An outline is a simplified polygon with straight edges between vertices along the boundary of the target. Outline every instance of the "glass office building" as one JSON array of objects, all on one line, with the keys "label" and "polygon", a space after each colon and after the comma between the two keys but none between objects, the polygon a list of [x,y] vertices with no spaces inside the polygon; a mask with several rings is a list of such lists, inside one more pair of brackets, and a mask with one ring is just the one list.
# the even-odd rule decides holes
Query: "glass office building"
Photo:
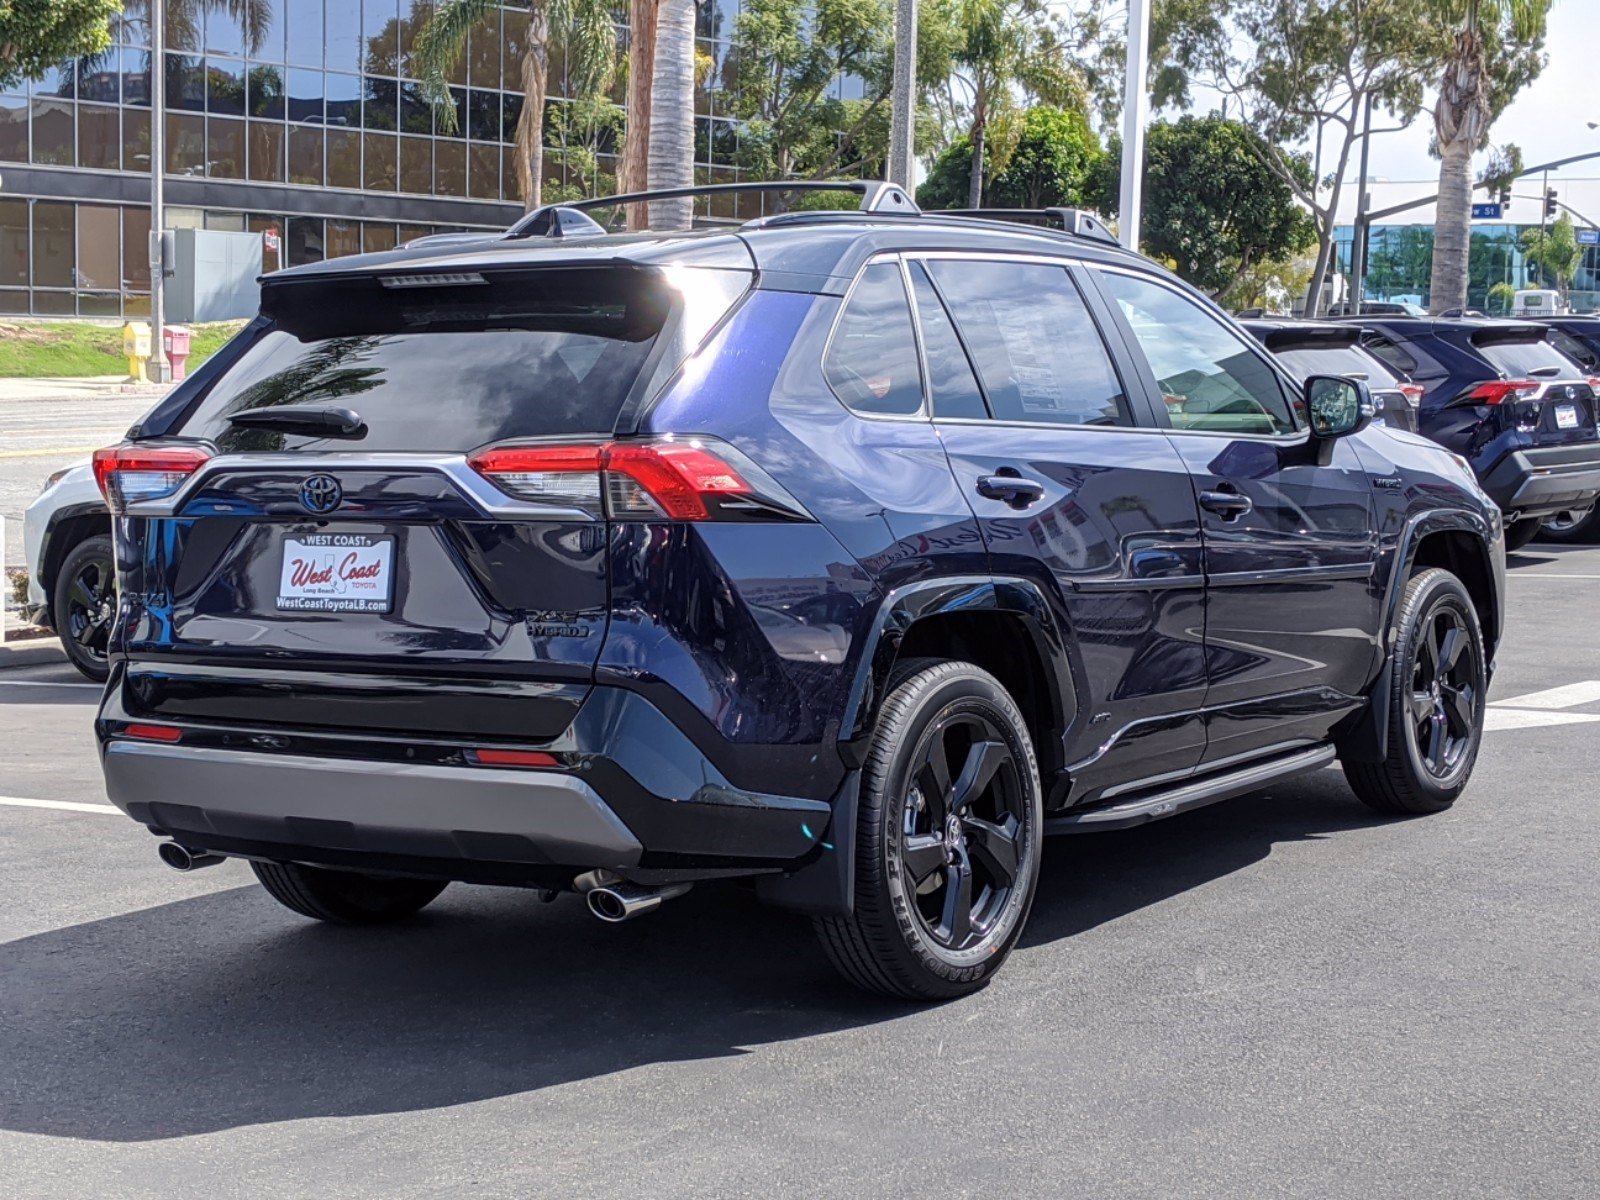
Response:
[{"label": "glass office building", "polygon": [[[506,6],[474,30],[454,78],[455,128],[447,132],[422,98],[412,67],[412,43],[432,8],[427,0],[270,0],[266,35],[252,47],[236,18],[205,0],[166,0],[167,226],[278,233],[279,253],[266,252],[267,269],[378,249],[433,232],[504,227],[521,215],[511,143],[523,102],[519,84],[528,6]],[[149,312],[150,55],[148,0],[130,0],[115,27],[116,46],[95,60],[68,64],[0,99],[0,314],[128,316]],[[737,136],[722,91],[737,0],[715,0],[699,9],[700,52],[716,64],[697,96],[697,177],[702,181],[733,181]],[[546,129],[560,132],[568,99],[564,66],[552,55]],[[559,147],[546,150],[546,186],[590,187]],[[598,171],[615,172],[615,131],[596,141]],[[729,197],[717,215],[745,215]]]},{"label": "glass office building", "polygon": [[[1434,229],[1432,225],[1391,225],[1372,228],[1365,288],[1367,300],[1407,300],[1427,307],[1430,295]],[[1488,293],[1499,283],[1515,289],[1555,287],[1542,279],[1537,268],[1528,263],[1521,244],[1526,230],[1539,228],[1538,224],[1472,223],[1469,268],[1468,306],[1487,312],[1494,310]],[[1581,262],[1568,295],[1574,311],[1600,309],[1600,244],[1585,244]],[[1349,277],[1353,230],[1344,225],[1335,230],[1337,270]],[[1580,240],[1595,236],[1593,230],[1579,229]]]}]

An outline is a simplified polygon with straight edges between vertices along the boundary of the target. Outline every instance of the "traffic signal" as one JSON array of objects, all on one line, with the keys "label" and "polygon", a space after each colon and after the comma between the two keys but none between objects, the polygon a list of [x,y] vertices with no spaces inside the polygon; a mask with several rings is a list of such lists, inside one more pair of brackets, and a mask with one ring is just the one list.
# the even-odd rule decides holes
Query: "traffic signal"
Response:
[{"label": "traffic signal", "polygon": [[1550,188],[1546,191],[1544,212],[1546,218],[1553,218],[1557,215],[1558,209],[1558,194],[1556,188]]},{"label": "traffic signal", "polygon": [[1498,195],[1498,202],[1503,209],[1509,207],[1512,199],[1511,191],[1509,186],[1505,186],[1500,189]]}]

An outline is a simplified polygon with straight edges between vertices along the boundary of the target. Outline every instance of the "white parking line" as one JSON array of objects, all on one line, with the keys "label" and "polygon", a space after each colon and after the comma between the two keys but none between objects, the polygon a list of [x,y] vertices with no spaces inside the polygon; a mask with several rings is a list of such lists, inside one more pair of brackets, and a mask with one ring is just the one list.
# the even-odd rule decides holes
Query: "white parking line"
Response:
[{"label": "white parking line", "polygon": [[1600,680],[1587,680],[1492,702],[1495,707],[1531,709],[1564,709],[1600,701]]},{"label": "white parking line", "polygon": [[1546,710],[1510,709],[1491,706],[1486,710],[1484,727],[1486,731],[1492,731],[1600,722],[1600,715],[1556,712]]},{"label": "white parking line", "polygon": [[104,690],[103,685],[94,683],[80,682],[65,682],[22,680],[6,680],[0,679],[0,686],[50,688],[90,688],[100,691]]},{"label": "white parking line", "polygon": [[1591,581],[1600,579],[1600,574],[1587,574],[1515,571],[1507,574],[1507,580],[1536,579],[1566,579]]},{"label": "white parking line", "polygon": [[78,812],[121,815],[120,810],[110,805],[32,799],[28,798],[0,796],[0,805]]}]

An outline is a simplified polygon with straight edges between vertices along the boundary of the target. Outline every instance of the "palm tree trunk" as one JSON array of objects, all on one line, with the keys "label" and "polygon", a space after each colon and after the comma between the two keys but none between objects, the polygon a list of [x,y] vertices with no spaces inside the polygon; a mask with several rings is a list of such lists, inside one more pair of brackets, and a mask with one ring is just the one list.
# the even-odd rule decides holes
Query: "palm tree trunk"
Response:
[{"label": "palm tree trunk", "polygon": [[[650,111],[648,142],[649,185],[653,190],[686,187],[693,185],[694,125],[694,52],[695,0],[660,0]],[[692,224],[693,202],[691,198],[650,202],[649,221],[653,229],[686,229]]]},{"label": "palm tree trunk", "polygon": [[986,106],[981,90],[975,98],[974,115],[970,139],[972,155],[969,177],[968,209],[982,208],[982,197],[984,181],[984,155],[986,128]]},{"label": "palm tree trunk", "polygon": [[1429,309],[1433,314],[1466,305],[1470,250],[1471,158],[1483,138],[1489,114],[1484,45],[1477,29],[1470,24],[1457,34],[1450,59],[1446,63],[1435,113],[1436,142],[1441,158],[1430,286]]},{"label": "palm tree trunk", "polygon": [[517,177],[519,194],[527,211],[540,206],[542,192],[543,141],[543,120],[547,91],[549,60],[549,22],[543,4],[536,1],[530,5],[525,42],[526,48],[521,64],[521,78],[523,105],[515,132],[514,151],[514,169]]},{"label": "palm tree trunk", "polygon": [[[630,11],[627,108],[627,129],[619,171],[618,190],[624,193],[648,189],[649,136],[651,105],[660,0],[632,0]],[[647,211],[644,205],[629,205],[626,216],[628,229],[641,229],[647,226]]]},{"label": "palm tree trunk", "polygon": [[1459,138],[1454,144],[1440,145],[1441,157],[1429,300],[1429,312],[1436,314],[1451,308],[1465,308],[1467,299],[1470,247],[1471,167],[1473,145]]}]

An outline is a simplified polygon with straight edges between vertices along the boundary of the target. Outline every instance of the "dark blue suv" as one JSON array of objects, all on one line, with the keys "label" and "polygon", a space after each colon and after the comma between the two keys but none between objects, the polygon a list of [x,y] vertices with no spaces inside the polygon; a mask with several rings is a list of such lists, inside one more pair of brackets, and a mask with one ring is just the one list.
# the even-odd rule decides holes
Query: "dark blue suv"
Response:
[{"label": "dark blue suv", "polygon": [[1462,455],[1505,516],[1507,549],[1516,550],[1536,536],[1544,518],[1586,510],[1600,494],[1600,395],[1585,369],[1547,340],[1548,326],[1529,322],[1464,318],[1403,318],[1361,317],[1364,346],[1393,370],[1423,388],[1418,413],[1418,432]]},{"label": "dark blue suv", "polygon": [[1064,231],[918,212],[897,189],[865,184],[867,211],[777,215],[729,230],[609,236],[571,208],[540,210],[503,238],[342,259],[268,276],[259,319],[96,462],[115,519],[120,605],[98,730],[109,797],[164,840],[161,857],[182,869],[242,856],[277,900],[315,919],[374,923],[414,913],[454,880],[579,892],[608,921],[647,912],[698,881],[740,877],[765,901],[813,915],[829,957],[854,983],[899,997],[948,998],[982,986],[1017,942],[1033,897],[1044,835],[1124,829],[1341,761],[1357,796],[1386,813],[1438,812],[1458,798],[1474,765],[1504,605],[1499,513],[1451,454],[1376,427],[1363,383],[1324,375],[1297,384],[1207,299],[1068,211]]}]

